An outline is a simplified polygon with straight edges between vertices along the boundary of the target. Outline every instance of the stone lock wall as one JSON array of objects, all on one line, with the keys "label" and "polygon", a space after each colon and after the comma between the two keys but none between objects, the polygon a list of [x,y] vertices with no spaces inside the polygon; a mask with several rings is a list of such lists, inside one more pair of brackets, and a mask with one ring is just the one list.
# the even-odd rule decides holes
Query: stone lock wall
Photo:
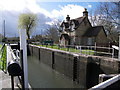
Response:
[{"label": "stone lock wall", "polygon": [[86,83],[87,77],[87,69],[86,71],[87,67],[87,57],[85,56],[79,56],[79,58],[77,60],[77,76],[76,81],[82,86],[86,87],[87,85],[87,81]]},{"label": "stone lock wall", "polygon": [[39,47],[32,47],[32,53],[31,51],[32,55],[33,55],[39,59]]},{"label": "stone lock wall", "polygon": [[30,51],[31,55],[33,55],[37,57],[40,61],[46,64],[58,72],[65,75],[66,76],[72,80],[78,83],[82,86],[86,88],[89,88],[93,86],[98,84],[99,80],[99,74],[116,74],[120,72],[120,61],[119,61],[116,59],[107,58],[103,57],[95,56],[86,56],[72,53],[59,50],[51,49],[42,47],[38,47],[38,46],[33,45],[31,46],[30,47]]},{"label": "stone lock wall", "polygon": [[100,68],[103,72],[100,73],[111,74],[120,73],[120,61],[118,59],[114,59],[110,58],[109,59],[105,58],[101,58],[100,56]]},{"label": "stone lock wall", "polygon": [[99,80],[99,75],[101,70],[100,67],[100,61],[99,57],[95,56],[88,56],[87,61],[86,75],[87,76],[86,79],[87,83],[86,81],[87,86],[86,84],[87,88],[89,88],[93,86],[98,84]]},{"label": "stone lock wall", "polygon": [[74,72],[73,68],[74,70],[73,65],[74,67],[74,55],[72,55],[72,54],[59,51],[55,52],[54,53],[54,69],[59,72],[67,76],[73,80],[74,76],[73,72]]},{"label": "stone lock wall", "polygon": [[53,55],[52,57],[53,51],[49,49],[46,50],[45,48],[40,48],[40,55],[39,53],[40,57],[40,61],[50,66],[51,67],[52,67],[53,61]]}]

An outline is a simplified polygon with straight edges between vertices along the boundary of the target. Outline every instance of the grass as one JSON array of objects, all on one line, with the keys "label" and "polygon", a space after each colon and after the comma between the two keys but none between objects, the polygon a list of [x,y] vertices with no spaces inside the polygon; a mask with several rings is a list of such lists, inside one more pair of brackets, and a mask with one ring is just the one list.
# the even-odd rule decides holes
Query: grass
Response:
[{"label": "grass", "polygon": [[[2,51],[0,51],[0,55],[1,57],[0,57],[0,69],[4,70],[6,68],[6,59],[8,58],[6,57],[6,46],[3,49]],[[2,47],[2,45],[0,45],[0,49]],[[1,50],[1,49],[0,50]]]},{"label": "grass", "polygon": [[82,52],[82,54],[91,55],[95,55],[95,51],[93,50],[82,50],[81,54]]},{"label": "grass", "polygon": [[1,51],[2,45],[0,43],[0,57],[2,53]]},{"label": "grass", "polygon": [[78,49],[73,48],[69,48],[63,47],[61,48],[56,45],[51,46],[49,45],[37,45],[40,46],[49,48],[56,49],[66,51],[77,53],[80,53],[88,55],[94,55],[95,54],[94,50],[81,50],[81,51]]},{"label": "grass", "polygon": [[2,46],[0,43],[0,48],[1,50]]}]

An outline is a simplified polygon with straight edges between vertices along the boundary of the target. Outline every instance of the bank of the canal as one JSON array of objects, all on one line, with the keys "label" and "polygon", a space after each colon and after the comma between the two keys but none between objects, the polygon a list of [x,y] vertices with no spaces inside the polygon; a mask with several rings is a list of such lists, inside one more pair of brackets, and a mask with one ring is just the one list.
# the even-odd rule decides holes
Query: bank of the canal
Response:
[{"label": "bank of the canal", "polygon": [[4,46],[0,44],[0,69],[5,70],[6,70],[6,61],[7,57],[6,54],[7,50],[6,52],[6,46]]},{"label": "bank of the canal", "polygon": [[37,58],[32,56],[28,56],[28,72],[29,82],[32,88],[82,88],[82,87],[71,80],[65,76],[57,72],[45,64],[44,64],[37,59]]}]

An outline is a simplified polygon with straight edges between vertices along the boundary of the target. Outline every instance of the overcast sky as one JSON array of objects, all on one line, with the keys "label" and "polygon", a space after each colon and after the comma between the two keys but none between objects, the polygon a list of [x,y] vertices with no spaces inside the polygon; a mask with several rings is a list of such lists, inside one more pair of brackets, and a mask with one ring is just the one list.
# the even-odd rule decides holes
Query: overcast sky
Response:
[{"label": "overcast sky", "polygon": [[[84,10],[85,7],[86,9],[87,7],[88,11],[95,9],[95,8],[98,3],[99,2],[79,2],[76,0],[78,2],[68,2],[69,0],[65,0],[66,2],[51,2],[55,0],[52,0],[48,2],[46,1],[48,0],[44,0],[42,3],[43,0],[0,0],[0,33],[4,32],[3,31],[3,20],[7,21],[6,22],[6,36],[9,37],[13,36],[18,36],[18,27],[17,29],[18,22],[18,18],[21,13],[25,13],[30,12],[37,14],[38,18],[39,19],[38,24],[33,33],[33,35],[37,34],[41,34],[41,29],[42,31],[42,32],[47,28],[58,20],[64,20],[67,15],[70,15],[71,18],[75,18],[79,17],[83,15],[82,13]],[[95,0],[91,0],[93,1]]]}]

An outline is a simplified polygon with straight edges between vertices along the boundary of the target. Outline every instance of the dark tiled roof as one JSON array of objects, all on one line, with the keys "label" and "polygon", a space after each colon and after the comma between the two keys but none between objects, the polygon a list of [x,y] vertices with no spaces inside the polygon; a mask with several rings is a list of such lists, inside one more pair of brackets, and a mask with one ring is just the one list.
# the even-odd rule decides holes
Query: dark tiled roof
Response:
[{"label": "dark tiled roof", "polygon": [[65,28],[69,28],[69,23],[67,22],[62,22],[62,25],[61,23],[60,27],[63,27],[63,23],[65,25]]},{"label": "dark tiled roof", "polygon": [[76,20],[80,23],[79,24],[83,21],[85,17],[83,16],[75,19]]},{"label": "dark tiled roof", "polygon": [[79,25],[79,22],[77,20],[73,19],[74,20],[70,20],[73,21],[75,23],[75,27],[76,29]]},{"label": "dark tiled roof", "polygon": [[69,26],[72,20],[75,24],[75,28],[77,28],[81,23],[84,19],[86,17],[82,16],[84,17],[80,17],[75,19],[71,19],[70,21],[66,22],[63,21],[60,27],[63,27],[63,23],[65,26],[65,28],[69,28]]},{"label": "dark tiled roof", "polygon": [[60,38],[61,41],[62,37],[66,38],[65,39],[65,40],[69,40],[70,38],[68,34],[62,34]]},{"label": "dark tiled roof", "polygon": [[65,22],[64,21],[65,28],[69,28],[69,23]]},{"label": "dark tiled roof", "polygon": [[102,29],[104,30],[103,26],[94,26],[96,27],[89,28],[83,36],[86,37],[93,37],[98,35],[101,29]]},{"label": "dark tiled roof", "polygon": [[70,21],[74,21],[75,25],[75,29],[82,23],[85,17],[78,17],[80,18],[73,19]]}]

